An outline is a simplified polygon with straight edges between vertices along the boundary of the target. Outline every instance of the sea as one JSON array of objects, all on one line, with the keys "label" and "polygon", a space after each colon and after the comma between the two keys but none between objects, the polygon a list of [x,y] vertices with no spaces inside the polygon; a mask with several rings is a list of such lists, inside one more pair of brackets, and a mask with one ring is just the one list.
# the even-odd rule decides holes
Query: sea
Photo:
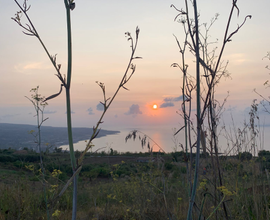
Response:
[{"label": "sea", "polygon": [[[104,129],[109,130],[120,131],[120,133],[105,136],[97,138],[93,140],[94,147],[92,148],[92,152],[101,151],[110,152],[112,148],[114,151],[121,152],[148,152],[149,148],[156,152],[158,151],[167,153],[176,151],[180,151],[180,148],[179,148],[181,140],[181,134],[175,135],[176,129],[168,127],[167,128],[163,127],[153,127],[131,128],[106,128]],[[82,140],[74,144],[74,150],[81,151],[85,149],[86,145],[86,140]],[[133,138],[126,140],[126,138],[132,131],[137,130],[135,141]],[[146,146],[142,146],[141,139],[146,136]],[[68,150],[68,145],[63,145],[60,147],[64,150]]]},{"label": "sea", "polygon": [[[120,133],[104,136],[93,140],[94,147],[90,151],[94,152],[97,151],[101,151],[110,152],[112,148],[113,150],[119,153],[124,152],[131,152],[135,153],[144,152],[149,152],[148,143],[149,141],[149,146],[152,151],[157,152],[159,151],[168,153],[178,151],[182,151],[184,143],[184,130],[180,131],[177,135],[174,135],[179,128],[165,127],[156,127],[120,128],[109,128],[107,127],[103,129],[109,130],[120,131]],[[218,145],[220,153],[226,155],[234,155],[239,152],[248,151],[252,153],[254,152],[251,144],[250,137],[246,137],[246,140],[242,141],[241,145],[237,145],[237,143],[240,144],[241,140],[240,140],[233,131],[233,135],[225,137],[224,134],[220,133],[219,138]],[[270,150],[270,145],[267,144],[270,142],[270,127],[266,127],[260,131],[258,136],[255,141],[256,149],[255,155],[261,150]],[[74,144],[74,149],[79,151],[83,151],[86,146],[86,140],[82,140]],[[138,130],[137,135],[135,141],[133,138],[126,140],[126,138],[133,130]],[[142,146],[140,138],[143,138],[146,134],[146,146]],[[68,145],[61,146],[63,150],[68,150]],[[194,141],[197,137],[193,134],[192,138]]]}]

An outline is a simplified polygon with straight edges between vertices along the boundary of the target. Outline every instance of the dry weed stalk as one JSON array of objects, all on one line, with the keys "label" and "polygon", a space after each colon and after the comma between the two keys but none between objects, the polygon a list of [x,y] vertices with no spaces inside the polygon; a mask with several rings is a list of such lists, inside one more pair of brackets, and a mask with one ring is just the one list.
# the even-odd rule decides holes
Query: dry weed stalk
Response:
[{"label": "dry weed stalk", "polygon": [[[209,37],[208,32],[218,17],[217,13],[208,26],[205,23],[205,35],[200,31],[199,18],[197,10],[197,1],[195,0],[191,1],[192,6],[185,0],[185,9],[179,9],[173,5],[171,5],[178,13],[174,20],[180,19],[178,20],[183,26],[185,38],[183,47],[175,36],[182,59],[181,66],[175,63],[171,66],[180,68],[183,74],[183,81],[182,94],[183,98],[182,109],[182,113],[184,118],[185,136],[185,145],[187,146],[188,140],[188,133],[190,133],[190,129],[187,129],[188,123],[191,119],[186,110],[186,103],[191,102],[192,98],[190,94],[186,92],[191,90],[186,88],[190,84],[186,83],[187,70],[188,66],[185,62],[185,58],[186,46],[196,58],[196,89],[197,93],[196,98],[196,107],[197,111],[196,115],[197,119],[197,129],[196,131],[197,139],[195,144],[189,144],[189,150],[186,146],[186,149],[192,152],[192,148],[196,146],[196,155],[194,176],[193,181],[193,185],[190,197],[190,202],[187,220],[192,219],[192,210],[194,205],[198,179],[198,175],[200,148],[201,142],[205,152],[206,150],[205,141],[205,129],[208,127],[211,139],[210,144],[210,153],[213,152],[212,159],[215,158],[216,168],[215,179],[218,178],[218,184],[216,183],[215,194],[219,194],[219,200],[224,197],[222,192],[218,192],[217,187],[222,187],[223,185],[221,172],[218,155],[217,123],[221,109],[218,113],[217,102],[215,99],[215,86],[219,83],[221,78],[227,75],[226,66],[227,68],[227,62],[224,66],[222,62],[222,57],[225,47],[232,39],[232,38],[246,22],[247,18],[251,18],[251,15],[247,15],[242,23],[232,32],[229,31],[232,17],[235,12],[239,15],[240,11],[237,5],[237,0],[232,0],[232,6],[229,15],[220,51],[219,51],[218,55],[214,55],[217,48],[209,52],[209,45],[214,42],[209,42]],[[222,202],[225,218],[228,219],[229,215],[225,203]],[[206,114],[208,112],[208,125],[204,125]],[[189,7],[193,8],[193,19],[189,11]],[[190,160],[190,167],[192,167],[192,160]],[[202,86],[203,90],[201,92],[201,84],[206,86]],[[204,74],[199,74],[201,69]],[[203,102],[201,110],[201,100]],[[215,206],[217,206],[216,200],[215,198]]]},{"label": "dry weed stalk", "polygon": [[[102,90],[104,99],[101,103],[103,105],[104,109],[103,113],[97,123],[93,128],[93,133],[89,140],[85,149],[79,158],[76,159],[74,150],[73,141],[72,131],[71,110],[71,103],[70,92],[71,84],[72,62],[72,49],[71,26],[71,17],[70,13],[75,7],[75,2],[72,0],[64,0],[66,14],[68,50],[67,77],[63,76],[61,72],[61,64],[57,64],[56,55],[51,55],[42,40],[31,20],[28,14],[30,7],[27,3],[27,0],[24,0],[23,5],[19,4],[17,0],[14,0],[20,9],[15,15],[12,19],[23,29],[23,33],[29,36],[33,36],[37,38],[45,51],[56,71],[56,75],[60,82],[60,90],[59,92],[48,97],[43,101],[47,101],[54,98],[55,98],[61,94],[63,86],[65,89],[66,94],[67,124],[70,156],[73,175],[64,187],[60,193],[58,197],[61,196],[66,189],[70,182],[73,182],[73,200],[72,219],[75,220],[77,213],[77,193],[78,175],[81,169],[84,157],[87,152],[92,146],[92,140],[95,139],[99,132],[99,127],[102,121],[105,114],[115,98],[121,88],[128,90],[126,87],[127,82],[130,80],[136,69],[136,65],[132,64],[134,60],[142,57],[135,57],[135,53],[137,46],[140,29],[137,26],[135,34],[135,41],[129,32],[126,32],[127,40],[131,42],[131,47],[132,51],[128,65],[121,81],[112,98],[106,98],[105,86],[102,82],[96,82]],[[26,18],[29,23],[23,24],[21,20],[23,14]]]}]

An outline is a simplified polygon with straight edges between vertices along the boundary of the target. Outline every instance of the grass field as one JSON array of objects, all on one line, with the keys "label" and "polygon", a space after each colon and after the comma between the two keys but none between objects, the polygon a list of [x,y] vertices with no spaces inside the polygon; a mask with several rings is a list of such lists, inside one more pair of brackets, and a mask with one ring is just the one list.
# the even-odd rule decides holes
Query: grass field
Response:
[{"label": "grass field", "polygon": [[[147,153],[110,155],[103,152],[96,154],[88,154],[80,173],[78,195],[78,219],[151,219],[155,220],[174,219],[186,219],[189,202],[189,188],[186,164],[182,152],[177,152],[169,154],[159,154],[155,153],[151,156]],[[68,153],[50,153],[43,156],[46,174],[43,188],[38,154],[32,151],[17,152],[10,150],[1,150],[0,157],[0,219],[47,219],[46,208],[44,197],[44,186],[46,190],[46,197],[49,209],[49,218],[54,219],[70,219],[72,204],[72,190],[71,185],[60,198],[55,198],[72,174]],[[222,201],[226,205],[230,219],[269,219],[270,187],[267,170],[270,159],[269,151],[262,151],[257,158],[249,157],[245,158],[231,157],[220,157],[220,162],[222,169],[223,187],[216,187],[212,158],[208,156],[201,158],[199,183],[196,201],[201,201],[195,204],[194,219],[224,219],[221,205],[216,201]]]}]

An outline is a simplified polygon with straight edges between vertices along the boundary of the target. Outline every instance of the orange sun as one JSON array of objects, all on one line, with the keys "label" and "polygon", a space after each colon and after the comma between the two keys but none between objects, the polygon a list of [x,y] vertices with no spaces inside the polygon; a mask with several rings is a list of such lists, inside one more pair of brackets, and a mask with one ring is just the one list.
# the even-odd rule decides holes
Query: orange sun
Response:
[{"label": "orange sun", "polygon": [[153,108],[155,111],[158,107],[155,103],[152,108]]}]

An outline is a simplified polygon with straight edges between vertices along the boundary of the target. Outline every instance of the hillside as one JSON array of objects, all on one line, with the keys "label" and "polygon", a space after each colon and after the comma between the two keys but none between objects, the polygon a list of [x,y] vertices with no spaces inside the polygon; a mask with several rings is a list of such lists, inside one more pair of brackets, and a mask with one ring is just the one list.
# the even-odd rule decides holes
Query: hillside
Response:
[{"label": "hillside", "polygon": [[[37,130],[37,126],[32,125],[18,124],[0,123],[0,149],[12,148],[17,149],[21,149],[25,147],[32,149],[36,147],[35,139],[34,135],[36,134]],[[59,147],[59,146],[68,144],[67,128],[63,127],[42,126],[41,131],[42,143],[48,143],[54,147]],[[88,139],[92,133],[92,128],[76,127],[78,128],[73,128],[73,139],[75,143],[79,141]],[[108,135],[120,133],[117,131],[101,130],[97,138],[102,137]],[[31,130],[36,131],[31,134],[29,133]]]}]

